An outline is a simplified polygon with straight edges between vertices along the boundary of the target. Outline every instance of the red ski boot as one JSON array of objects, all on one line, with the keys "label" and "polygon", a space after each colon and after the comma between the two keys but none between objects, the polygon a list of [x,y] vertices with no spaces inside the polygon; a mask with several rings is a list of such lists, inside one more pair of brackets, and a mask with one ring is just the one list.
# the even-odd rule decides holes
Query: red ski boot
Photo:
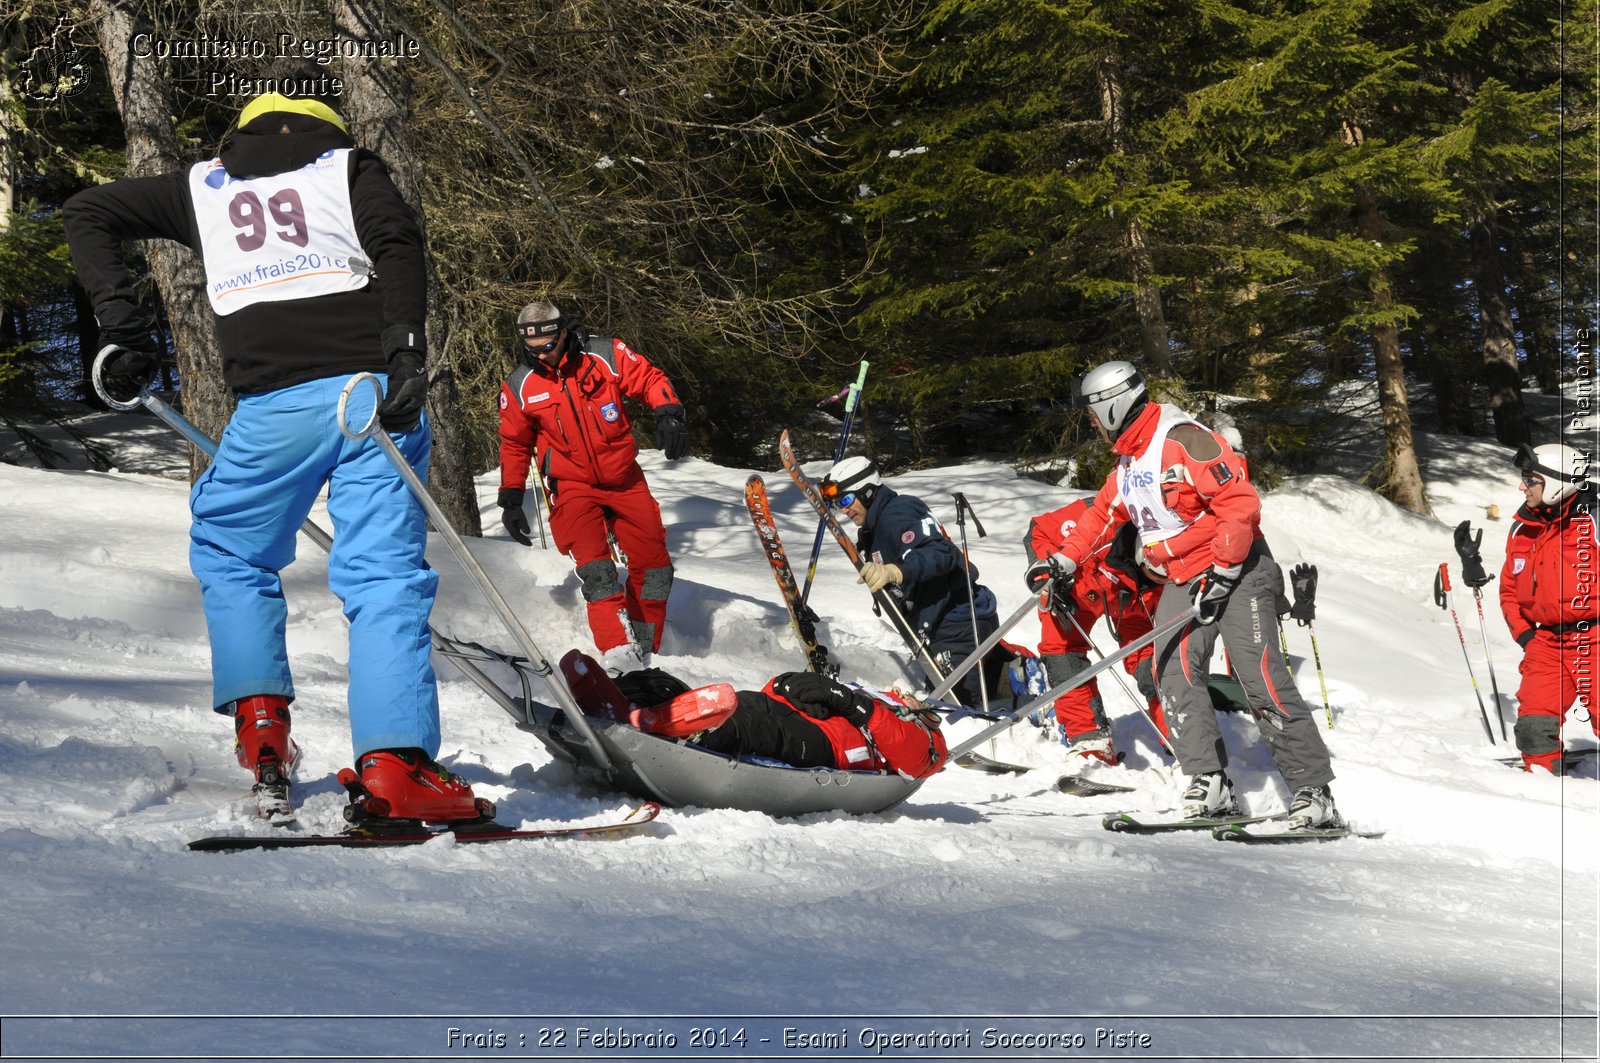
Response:
[{"label": "red ski boot", "polygon": [[359,758],[357,770],[343,769],[338,776],[351,795],[351,803],[346,809],[346,819],[362,827],[381,826],[385,820],[415,820],[456,825],[487,822],[493,818],[496,809],[491,801],[476,798],[467,783],[427,757],[418,749],[368,751]]},{"label": "red ski boot", "polygon": [[290,777],[299,752],[290,735],[290,716],[287,698],[281,695],[255,695],[233,702],[233,714],[236,736],[236,754],[240,765],[250,770],[256,779],[254,787],[259,813],[264,817],[280,823],[293,818],[293,807],[289,791]]}]

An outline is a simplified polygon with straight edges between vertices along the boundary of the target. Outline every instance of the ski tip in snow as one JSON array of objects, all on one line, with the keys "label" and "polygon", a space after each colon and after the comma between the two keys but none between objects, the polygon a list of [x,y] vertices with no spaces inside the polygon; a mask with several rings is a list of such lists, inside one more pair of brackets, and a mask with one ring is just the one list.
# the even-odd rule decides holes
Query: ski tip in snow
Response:
[{"label": "ski tip in snow", "polygon": [[1135,792],[1136,787],[1095,781],[1076,775],[1063,775],[1056,781],[1056,789],[1066,795],[1087,797],[1118,793],[1128,793]]},{"label": "ski tip in snow", "polygon": [[955,759],[956,766],[992,774],[1023,774],[1031,771],[1032,767],[996,760],[971,751]]}]

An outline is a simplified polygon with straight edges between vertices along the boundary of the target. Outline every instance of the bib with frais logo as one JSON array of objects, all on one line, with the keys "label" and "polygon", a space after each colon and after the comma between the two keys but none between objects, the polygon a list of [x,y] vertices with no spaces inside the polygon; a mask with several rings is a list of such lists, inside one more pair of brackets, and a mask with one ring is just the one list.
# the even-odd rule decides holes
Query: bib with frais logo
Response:
[{"label": "bib with frais logo", "polygon": [[349,188],[349,148],[331,149],[304,167],[281,174],[243,179],[230,176],[218,159],[194,165],[189,172],[189,184],[201,239],[208,300],[216,314],[224,316],[258,303],[292,300],[360,289],[366,285],[371,271],[355,231]]},{"label": "bib with frais logo", "polygon": [[1172,429],[1183,424],[1199,424],[1183,411],[1163,404],[1160,408],[1160,416],[1150,442],[1142,454],[1135,456],[1119,456],[1116,468],[1119,496],[1145,547],[1172,537],[1188,525],[1166,506],[1162,491],[1164,471],[1162,464],[1165,442]]}]

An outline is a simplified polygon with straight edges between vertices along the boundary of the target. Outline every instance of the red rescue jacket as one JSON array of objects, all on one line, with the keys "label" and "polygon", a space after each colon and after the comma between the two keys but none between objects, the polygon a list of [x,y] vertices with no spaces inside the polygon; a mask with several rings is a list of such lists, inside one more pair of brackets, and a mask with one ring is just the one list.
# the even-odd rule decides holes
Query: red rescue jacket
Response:
[{"label": "red rescue jacket", "polygon": [[1508,534],[1506,560],[1501,573],[1500,599],[1502,611],[1513,637],[1519,640],[1531,628],[1594,622],[1600,618],[1600,595],[1595,594],[1595,578],[1600,559],[1600,541],[1592,508],[1596,499],[1592,490],[1570,496],[1557,510],[1521,506]]},{"label": "red rescue jacket", "polygon": [[834,751],[835,767],[844,770],[888,770],[909,778],[920,778],[937,773],[947,758],[947,745],[940,727],[926,725],[918,715],[900,716],[884,700],[892,695],[874,694],[876,705],[865,727],[858,727],[842,716],[819,718],[806,713],[773,689],[773,681],[769,681],[761,693],[781,702],[814,723],[826,733]]},{"label": "red rescue jacket", "polygon": [[[1175,427],[1166,437],[1161,457],[1163,499],[1168,510],[1186,525],[1180,532],[1152,546],[1146,553],[1152,563],[1163,567],[1171,581],[1183,584],[1214,565],[1225,567],[1242,563],[1256,539],[1260,538],[1260,498],[1249,479],[1245,461],[1216,433],[1200,426]],[[1118,496],[1118,474],[1113,470],[1061,550],[1081,567],[1108,527],[1133,518]],[[1142,456],[1154,440],[1162,405],[1151,402],[1113,444],[1113,452],[1120,457]]]},{"label": "red rescue jacket", "polygon": [[637,447],[623,401],[628,396],[654,407],[681,403],[665,373],[619,339],[591,336],[581,349],[575,343],[554,370],[542,364],[521,367],[503,382],[500,406],[502,488],[526,489],[528,470],[536,449],[540,471],[546,481],[574,481],[606,487],[623,485],[638,474]]}]

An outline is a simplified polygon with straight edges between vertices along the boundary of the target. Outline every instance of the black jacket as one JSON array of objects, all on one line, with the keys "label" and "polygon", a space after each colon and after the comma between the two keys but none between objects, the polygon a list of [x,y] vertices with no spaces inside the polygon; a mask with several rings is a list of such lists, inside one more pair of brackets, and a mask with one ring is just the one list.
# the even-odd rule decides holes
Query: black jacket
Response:
[{"label": "black jacket", "polygon": [[[381,158],[359,148],[351,153],[351,204],[357,236],[377,275],[362,289],[283,302],[255,304],[216,319],[225,383],[237,392],[262,392],[333,375],[386,369],[388,358],[401,349],[425,350],[426,272],[422,234],[414,213],[397,191]],[[158,238],[174,240],[198,251],[201,246],[186,171],[124,179],[77,193],[63,206],[62,217],[79,278],[91,297],[104,341],[148,346],[151,320],[140,306],[133,280],[123,262],[123,241]],[[352,147],[350,139],[334,125],[308,116],[268,112],[235,133],[220,155],[227,172],[236,177],[266,176],[301,168],[329,149]]]}]

